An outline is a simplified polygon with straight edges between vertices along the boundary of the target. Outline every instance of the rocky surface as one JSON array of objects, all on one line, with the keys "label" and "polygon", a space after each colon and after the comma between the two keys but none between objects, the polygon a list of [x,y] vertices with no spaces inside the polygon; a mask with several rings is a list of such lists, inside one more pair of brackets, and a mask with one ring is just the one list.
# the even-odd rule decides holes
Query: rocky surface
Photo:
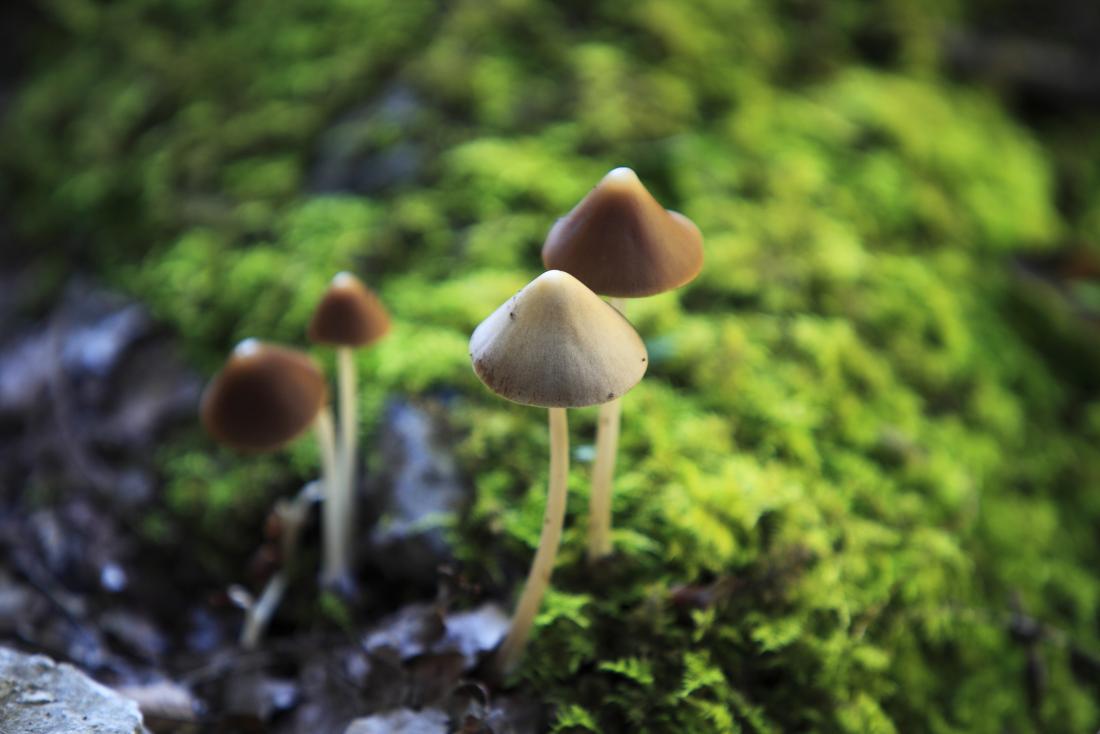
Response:
[{"label": "rocky surface", "polygon": [[25,293],[6,304],[0,296],[0,404],[0,637],[71,662],[101,678],[126,684],[146,679],[170,647],[170,631],[188,594],[173,593],[180,580],[165,581],[155,554],[134,529],[159,501],[153,457],[159,441],[174,428],[192,421],[202,382],[176,352],[173,338],[140,305],[74,277],[48,312],[33,315]]},{"label": "rocky surface", "polygon": [[101,685],[68,664],[59,664],[44,656],[23,654],[6,648],[0,648],[0,729],[7,734],[72,734],[76,732],[91,734],[139,734],[145,730],[137,704]]},{"label": "rocky surface", "polygon": [[[393,399],[387,407],[380,433],[382,470],[369,489],[369,500],[379,518],[369,535],[368,558],[378,559],[377,573],[392,580],[430,590],[437,583],[437,568],[451,560],[451,551],[441,526],[442,519],[461,511],[470,498],[469,487],[463,483],[453,453],[453,440],[446,422],[446,406],[434,401],[413,402]],[[388,563],[395,556],[403,559],[400,564]]]},{"label": "rocky surface", "polygon": [[373,194],[414,182],[423,175],[426,161],[425,151],[409,140],[408,130],[421,124],[423,104],[413,90],[403,85],[396,85],[383,93],[378,100],[361,106],[345,114],[320,136],[315,160],[309,178],[311,190],[324,193],[341,192]]},{"label": "rocky surface", "polygon": [[345,734],[448,734],[448,718],[445,713],[436,709],[427,709],[419,712],[407,709],[398,710],[356,720],[348,728]]},{"label": "rocky surface", "polygon": [[166,428],[192,420],[202,382],[178,356],[172,339],[140,305],[74,277],[64,290],[61,299],[44,318],[6,324],[0,331],[0,437],[9,438],[0,449],[0,474],[11,477],[16,487],[32,483],[61,483],[64,487],[89,488],[113,502],[134,505],[149,501],[154,483],[149,458]]}]

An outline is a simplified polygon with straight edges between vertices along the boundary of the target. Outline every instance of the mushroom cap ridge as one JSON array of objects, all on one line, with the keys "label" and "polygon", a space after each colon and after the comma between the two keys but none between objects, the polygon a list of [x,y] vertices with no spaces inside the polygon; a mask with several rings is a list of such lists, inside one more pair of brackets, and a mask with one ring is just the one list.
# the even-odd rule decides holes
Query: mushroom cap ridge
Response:
[{"label": "mushroom cap ridge", "polygon": [[222,370],[212,379],[201,397],[200,415],[205,428],[216,440],[239,450],[251,452],[273,451],[292,441],[310,427],[325,403],[327,391],[323,373],[316,363],[303,352],[250,339],[240,343],[233,351]]},{"label": "mushroom cap ridge", "polygon": [[621,314],[572,276],[562,271],[548,271],[535,279],[495,311],[476,328],[470,340],[470,354],[475,372],[491,391],[517,403],[543,407],[580,407],[602,403],[625,394],[642,378],[648,365],[648,356],[643,342],[629,322]]},{"label": "mushroom cap ridge", "polygon": [[308,328],[308,337],[312,342],[337,346],[361,347],[377,341],[388,332],[390,325],[389,316],[376,295],[362,283],[360,279],[347,271],[336,274],[315,310]]},{"label": "mushroom cap ridge", "polygon": [[570,272],[598,294],[619,297],[639,297],[652,295],[679,287],[693,280],[701,270],[703,261],[702,234],[692,221],[680,213],[663,209],[630,168],[616,168],[610,172],[572,210],[553,225],[542,248],[544,266]]}]

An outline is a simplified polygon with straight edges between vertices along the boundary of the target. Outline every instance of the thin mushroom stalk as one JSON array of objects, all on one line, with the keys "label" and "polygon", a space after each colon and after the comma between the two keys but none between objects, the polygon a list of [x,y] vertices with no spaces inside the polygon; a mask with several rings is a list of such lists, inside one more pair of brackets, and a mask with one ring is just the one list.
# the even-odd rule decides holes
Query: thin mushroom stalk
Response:
[{"label": "thin mushroom stalk", "polygon": [[245,649],[253,649],[257,647],[289,584],[289,567],[295,559],[303,526],[307,517],[310,504],[319,498],[317,481],[311,481],[304,486],[292,501],[279,500],[275,512],[282,525],[280,542],[282,566],[270,579],[258,599],[248,607],[240,639],[241,646]]},{"label": "thin mushroom stalk", "polygon": [[588,559],[593,562],[611,554],[613,548],[611,539],[613,478],[619,440],[621,417],[621,399],[617,398],[600,406],[598,416],[595,458],[592,473],[592,481],[589,504]]},{"label": "thin mushroom stalk", "polygon": [[257,648],[289,584],[288,576],[286,570],[279,570],[271,578],[265,587],[261,595],[253,604],[248,607],[240,638],[240,646],[246,650],[253,650]]},{"label": "thin mushroom stalk", "polygon": [[[596,440],[596,453],[592,471],[592,481],[589,505],[588,558],[591,563],[612,553],[611,531],[612,523],[612,509],[611,504],[614,473],[619,440],[621,419],[621,398],[615,398],[599,406]],[[608,302],[620,312],[624,313],[626,299],[612,298]]]},{"label": "thin mushroom stalk", "polygon": [[338,493],[342,503],[340,512],[338,529],[342,551],[349,557],[352,534],[356,523],[356,508],[355,497],[356,481],[358,416],[357,407],[357,389],[354,356],[352,348],[344,346],[337,349],[337,358],[340,429],[339,433],[340,447],[338,454],[341,476],[339,481],[342,486]]},{"label": "thin mushroom stalk", "polygon": [[308,328],[310,342],[336,347],[340,430],[338,448],[335,453],[335,480],[326,490],[324,532],[327,552],[324,579],[328,585],[351,581],[350,576],[356,511],[358,423],[358,401],[354,350],[370,345],[388,332],[390,323],[388,315],[376,296],[353,273],[341,272],[334,277],[315,310]]},{"label": "thin mushroom stalk", "polygon": [[514,614],[509,632],[498,653],[498,668],[505,673],[511,672],[516,666],[525,647],[544,595],[549,585],[560,544],[567,498],[568,458],[568,428],[565,408],[549,408],[550,454],[548,496],[538,548]]},{"label": "thin mushroom stalk", "polygon": [[[696,225],[680,213],[665,209],[648,191],[631,168],[622,167],[611,170],[583,200],[553,225],[542,248],[544,266],[568,272],[598,294],[612,297],[612,303],[622,312],[622,299],[645,297],[683,286],[696,277],[703,264],[702,234]],[[590,504],[588,559],[590,564],[611,553],[611,490],[619,434],[620,408],[616,401],[600,410]]]},{"label": "thin mushroom stalk", "polygon": [[[325,527],[332,527],[334,507],[330,500],[335,490],[338,476],[334,430],[331,412],[327,406],[327,385],[321,369],[309,356],[295,349],[247,339],[237,345],[223,368],[210,382],[203,394],[200,409],[202,422],[210,435],[220,442],[241,451],[257,453],[279,450],[313,427],[319,446],[325,497]],[[330,532],[325,532],[324,573],[328,577],[341,569],[342,550]],[[281,593],[277,584],[260,604],[276,604]]]},{"label": "thin mushroom stalk", "polygon": [[334,423],[331,411],[326,407],[320,411],[315,423],[314,430],[317,439],[322,469],[323,497],[322,507],[323,517],[323,542],[322,581],[326,584],[332,584],[339,581],[346,575],[349,557],[346,545],[346,536],[338,530],[341,526],[343,509],[339,466],[337,458]]},{"label": "thin mushroom stalk", "polygon": [[538,547],[508,635],[495,659],[498,670],[507,674],[518,664],[550,580],[560,543],[566,503],[568,466],[568,432],[565,408],[602,404],[630,390],[646,372],[647,360],[646,347],[627,320],[574,277],[561,271],[549,271],[538,277],[490,315],[475,329],[470,341],[470,356],[475,373],[490,390],[514,403],[549,408],[550,448],[550,476],[546,509]]}]

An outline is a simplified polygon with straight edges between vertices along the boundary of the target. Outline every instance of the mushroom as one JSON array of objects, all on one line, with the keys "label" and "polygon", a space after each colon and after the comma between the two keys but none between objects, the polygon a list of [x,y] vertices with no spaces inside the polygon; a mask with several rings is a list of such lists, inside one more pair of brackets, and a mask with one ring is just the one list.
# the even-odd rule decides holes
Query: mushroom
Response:
[{"label": "mushroom", "polygon": [[274,614],[289,584],[288,566],[296,554],[301,533],[307,520],[310,505],[320,497],[316,480],[307,483],[291,501],[280,499],[268,519],[275,518],[280,548],[282,567],[271,576],[259,598],[249,601],[239,643],[246,649],[256,648],[271,618]]},{"label": "mushroom", "polygon": [[[247,338],[235,347],[222,370],[211,380],[202,397],[200,409],[201,419],[207,431],[218,441],[238,450],[249,452],[270,452],[280,449],[312,427],[318,440],[326,497],[331,492],[337,473],[333,419],[326,403],[327,393],[324,376],[317,364],[307,355],[297,350]],[[334,529],[325,525],[324,577],[330,577],[330,573],[338,558]]]},{"label": "mushroom", "polygon": [[644,343],[627,320],[574,277],[564,272],[551,270],[536,278],[475,328],[469,344],[474,371],[489,389],[512,402],[549,408],[550,461],[548,497],[539,545],[507,636],[498,654],[498,666],[507,673],[519,660],[550,579],[560,541],[566,502],[568,467],[568,435],[566,409],[604,403],[626,393],[643,377],[648,363]]},{"label": "mushroom", "polygon": [[334,277],[314,312],[308,328],[308,337],[312,342],[336,347],[337,358],[340,431],[338,458],[340,470],[338,486],[331,495],[326,495],[325,510],[327,523],[331,525],[338,538],[335,565],[329,570],[338,577],[326,577],[330,582],[344,576],[350,561],[351,536],[355,523],[356,451],[358,426],[357,417],[356,380],[353,350],[374,343],[388,332],[390,324],[388,314],[376,296],[353,273],[341,272]]},{"label": "mushroom", "polygon": [[[648,191],[631,168],[622,167],[611,170],[578,205],[552,227],[542,249],[544,266],[569,272],[595,292],[610,297],[610,304],[625,313],[625,299],[652,295],[684,285],[696,277],[703,263],[702,236],[697,226],[682,214],[663,208]],[[611,553],[611,502],[612,482],[619,435],[621,404],[617,398],[602,405],[599,413],[590,499],[588,558],[592,562]]]}]

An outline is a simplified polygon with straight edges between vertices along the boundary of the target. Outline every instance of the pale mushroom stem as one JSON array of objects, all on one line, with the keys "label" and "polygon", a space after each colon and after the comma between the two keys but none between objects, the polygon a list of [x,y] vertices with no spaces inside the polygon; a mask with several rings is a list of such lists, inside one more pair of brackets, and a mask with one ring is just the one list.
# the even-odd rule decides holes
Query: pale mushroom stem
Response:
[{"label": "pale mushroom stem", "polygon": [[[588,559],[591,564],[612,553],[611,526],[611,504],[613,477],[620,431],[621,399],[617,397],[611,401],[601,404],[599,408],[596,441],[596,453],[593,467],[589,509],[588,542]],[[610,298],[609,303],[623,314],[625,311],[625,298]]]},{"label": "pale mushroom stem", "polygon": [[334,424],[330,409],[326,406],[321,411],[315,421],[314,427],[319,447],[322,468],[323,494],[323,517],[322,528],[323,544],[322,583],[329,584],[340,581],[345,573],[347,557],[343,534],[339,531],[342,509],[339,500],[339,481],[340,477],[337,460]]},{"label": "pale mushroom stem", "polygon": [[[356,451],[357,447],[357,387],[353,351],[351,347],[342,346],[337,349],[340,432],[339,436],[341,445],[339,456],[342,473],[339,490],[341,510],[338,520],[341,546],[345,553],[350,553],[352,532],[355,526]],[[347,565],[351,557],[345,557],[342,562]]]},{"label": "pale mushroom stem", "polygon": [[295,498],[290,502],[280,501],[275,510],[283,524],[281,541],[282,567],[271,577],[258,600],[248,608],[240,639],[241,646],[246,649],[255,649],[261,639],[287,588],[289,580],[289,568],[295,558],[302,529],[308,514],[309,505],[317,499],[317,481],[311,481],[303,487]]},{"label": "pale mushroom stem", "polygon": [[560,543],[567,498],[568,456],[568,434],[566,409],[551,407],[549,412],[550,450],[549,491],[539,543],[524,589],[516,608],[508,635],[498,653],[498,666],[502,672],[507,673],[514,669],[522,654],[545,592],[549,584]]},{"label": "pale mushroom stem", "polygon": [[240,644],[245,650],[252,650],[256,648],[288,585],[287,571],[281,569],[272,576],[260,597],[247,612],[244,626],[241,633]]}]

